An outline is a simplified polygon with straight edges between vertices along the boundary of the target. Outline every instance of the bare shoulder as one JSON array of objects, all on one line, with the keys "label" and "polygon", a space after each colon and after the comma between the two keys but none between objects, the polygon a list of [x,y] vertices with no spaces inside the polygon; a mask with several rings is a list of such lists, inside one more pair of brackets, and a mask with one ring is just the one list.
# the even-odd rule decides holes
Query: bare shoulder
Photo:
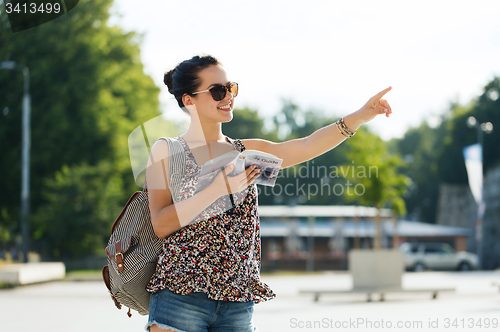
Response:
[{"label": "bare shoulder", "polygon": [[158,139],[153,145],[151,149],[149,164],[162,160],[167,159],[169,155],[169,146],[167,141],[163,139]]},{"label": "bare shoulder", "polygon": [[[148,160],[146,175],[148,185],[148,189],[150,193],[150,201],[159,195],[155,190],[156,189],[169,190],[168,185],[168,175],[164,172],[168,172],[169,166],[169,145],[167,141],[163,139],[158,139],[151,148],[151,151]],[[164,192],[162,200],[167,199]]]}]

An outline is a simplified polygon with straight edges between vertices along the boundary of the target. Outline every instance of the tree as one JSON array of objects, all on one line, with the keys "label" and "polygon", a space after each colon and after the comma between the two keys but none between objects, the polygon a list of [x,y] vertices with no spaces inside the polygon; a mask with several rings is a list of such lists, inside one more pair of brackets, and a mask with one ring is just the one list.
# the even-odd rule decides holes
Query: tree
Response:
[{"label": "tree", "polygon": [[480,123],[487,122],[491,122],[494,128],[492,133],[484,136],[484,166],[486,170],[500,165],[500,77],[494,77],[492,81],[485,86],[483,94],[479,97],[474,109],[473,114]]},{"label": "tree", "polygon": [[403,155],[409,164],[403,172],[412,179],[412,185],[405,200],[409,212],[414,218],[427,222],[434,223],[436,219],[439,195],[439,183],[446,183],[467,184],[467,176],[462,151],[465,146],[477,143],[477,132],[466,125],[467,117],[474,116],[480,122],[492,122],[495,130],[484,138],[484,166],[485,170],[500,164],[500,131],[495,129],[500,127],[500,98],[498,98],[500,90],[500,78],[496,77],[486,85],[482,94],[465,105],[452,100],[448,109],[441,117],[440,124],[436,127],[431,127],[424,121],[417,127],[409,129],[401,139],[393,139],[390,143],[392,150]]},{"label": "tree", "polygon": [[[263,204],[281,204],[290,205],[301,204],[316,205],[345,204],[345,199],[342,192],[334,190],[339,186],[343,186],[345,181],[342,177],[331,174],[330,170],[348,162],[345,152],[349,149],[344,143],[335,148],[307,162],[281,170],[274,188],[259,186],[259,202]],[[258,137],[268,139],[275,142],[284,141],[305,137],[311,134],[316,130],[333,123],[338,117],[325,115],[323,111],[316,109],[303,109],[290,99],[282,99],[283,105],[279,113],[272,117],[273,129],[266,135],[259,136],[264,120],[258,120],[259,124],[255,130],[255,134],[247,137]],[[235,117],[229,126],[233,126],[234,120],[242,118],[235,112]]]},{"label": "tree", "polygon": [[477,130],[467,127],[466,123],[469,116],[474,116],[479,123],[492,122],[494,129],[492,133],[484,136],[484,169],[486,170],[500,164],[500,119],[500,77],[493,77],[495,78],[484,87],[484,92],[478,97],[465,106],[455,105],[449,111],[446,131],[447,135],[438,154],[439,169],[438,169],[440,181],[448,183],[467,183],[467,175],[463,158],[462,150],[465,146],[477,143]]},{"label": "tree", "polygon": [[[121,186],[120,195],[111,195],[107,201],[112,205],[122,205],[129,194],[138,188],[132,176],[128,152],[127,139],[131,131],[142,123],[159,115],[158,88],[150,77],[144,74],[139,49],[142,37],[133,32],[125,33],[119,28],[107,26],[112,0],[81,0],[76,7],[63,16],[42,25],[13,34],[8,27],[8,21],[4,11],[0,12],[0,21],[4,28],[0,32],[0,61],[11,60],[30,67],[32,109],[31,156],[31,195],[33,231],[41,241],[57,243],[54,233],[45,233],[43,213],[54,203],[52,196],[46,196],[48,191],[67,190],[70,185],[82,191],[85,197],[104,197],[108,179],[113,179]],[[18,232],[20,167],[22,77],[18,72],[2,70],[0,74],[0,108],[9,107],[9,112],[0,119],[0,148],[2,152],[1,169],[3,190],[0,194],[0,223],[13,233]],[[81,178],[88,179],[87,175],[99,177],[102,188],[85,182],[77,186],[69,180],[55,180],[57,176],[64,177],[70,174],[81,174]],[[108,163],[115,174],[110,178],[97,175],[102,163]],[[68,224],[68,206],[56,205],[63,210],[58,212],[54,206],[50,207],[53,216],[64,215]],[[74,210],[74,218],[94,218],[92,210]],[[97,198],[93,198],[86,203],[90,204]],[[63,231],[72,232],[69,227]]]},{"label": "tree", "polygon": [[[335,186],[342,183],[342,179],[334,176],[330,176],[330,169],[347,162],[345,155],[346,148],[345,144],[341,145],[307,162],[281,170],[274,188],[262,188],[259,200],[268,204],[285,204],[289,205],[300,204],[316,205],[343,204],[345,200],[341,194],[334,191]],[[303,110],[291,100],[284,98],[282,108],[278,114],[273,117],[274,128],[273,132],[283,141],[305,137],[319,129],[334,122],[338,117],[326,116],[323,111],[316,109]]]},{"label": "tree", "polygon": [[258,111],[247,107],[243,108],[235,108],[233,112],[233,118],[230,122],[221,124],[224,134],[232,138],[244,139],[251,138],[258,138],[272,140],[272,141],[276,140],[276,135],[273,133],[264,133],[264,119],[259,116]]},{"label": "tree", "polygon": [[120,202],[123,196],[123,184],[120,174],[115,172],[114,165],[107,161],[101,161],[97,166],[90,166],[85,163],[70,168],[66,165],[62,166],[61,170],[56,172],[54,178],[46,178],[45,185],[41,196],[48,202],[39,208],[33,225],[35,230],[33,236],[34,240],[51,240],[49,241],[42,241],[40,249],[56,258],[63,257],[78,257],[84,255],[102,255],[108,239],[112,223],[121,211]]},{"label": "tree", "polygon": [[438,169],[437,152],[442,144],[446,133],[442,127],[446,126],[443,121],[438,128],[431,128],[425,121],[418,127],[409,129],[401,139],[394,139],[390,142],[393,146],[393,152],[401,154],[406,162],[406,167],[401,171],[413,181],[404,198],[408,211],[409,218],[432,223],[434,223],[436,214],[439,191],[438,182]]},{"label": "tree", "polygon": [[367,206],[374,206],[378,211],[375,220],[375,224],[374,249],[379,249],[381,245],[380,236],[381,236],[380,225],[380,209],[386,206],[394,210],[397,214],[402,215],[406,214],[406,209],[403,197],[410,183],[410,179],[405,175],[400,173],[400,170],[405,164],[399,155],[388,153],[387,146],[385,142],[377,136],[369,132],[367,128],[360,128],[357,132],[355,137],[349,139],[346,145],[348,145],[347,156],[349,159],[356,160],[357,168],[351,169],[352,165],[345,165],[340,169],[345,174],[348,181],[352,181],[353,188],[349,192],[349,183],[345,192],[346,199]]},{"label": "tree", "polygon": [[277,131],[277,135],[279,139],[284,140],[289,140],[295,138],[301,137],[299,133],[299,129],[303,128],[306,124],[305,122],[304,113],[299,107],[299,106],[289,99],[282,99],[283,107],[277,115],[273,117],[273,123]]}]

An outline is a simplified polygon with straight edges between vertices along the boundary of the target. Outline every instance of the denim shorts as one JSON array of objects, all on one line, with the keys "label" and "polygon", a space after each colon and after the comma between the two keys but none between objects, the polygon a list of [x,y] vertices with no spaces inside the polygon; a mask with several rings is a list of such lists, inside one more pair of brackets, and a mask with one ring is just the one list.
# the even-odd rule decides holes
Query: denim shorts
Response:
[{"label": "denim shorts", "polygon": [[163,329],[170,329],[174,331],[199,332],[203,331],[217,332],[238,331],[243,332],[258,331],[253,325],[253,302],[241,302],[219,301],[210,299],[203,293],[193,293],[186,295],[182,295],[174,293],[167,289],[162,289],[151,296],[148,322],[145,328],[146,331],[150,331],[149,327],[154,324]]}]

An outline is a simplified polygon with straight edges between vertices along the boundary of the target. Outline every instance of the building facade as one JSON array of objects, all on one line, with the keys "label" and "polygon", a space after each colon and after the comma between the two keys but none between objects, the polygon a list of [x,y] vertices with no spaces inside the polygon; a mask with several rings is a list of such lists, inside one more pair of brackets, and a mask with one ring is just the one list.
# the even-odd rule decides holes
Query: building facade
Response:
[{"label": "building facade", "polygon": [[[347,254],[350,249],[356,248],[373,249],[375,230],[374,221],[377,210],[373,208],[358,206],[259,206],[259,212],[261,225],[262,249],[262,270],[300,270],[304,271],[323,270],[347,270]],[[396,220],[389,209],[380,209],[381,225],[382,248],[398,247],[401,243],[409,241],[436,241],[448,243],[458,251],[466,250],[467,245],[467,239],[470,235],[470,231],[464,228],[440,225],[434,225],[420,222]]]}]

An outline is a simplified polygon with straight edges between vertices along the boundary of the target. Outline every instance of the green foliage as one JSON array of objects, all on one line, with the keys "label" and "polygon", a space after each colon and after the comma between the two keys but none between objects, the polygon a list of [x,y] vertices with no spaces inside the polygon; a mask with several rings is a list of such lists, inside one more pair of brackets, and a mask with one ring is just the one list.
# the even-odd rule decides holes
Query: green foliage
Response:
[{"label": "green foliage", "polygon": [[[493,124],[493,131],[489,134],[484,134],[484,166],[486,171],[491,168],[500,165],[500,97],[500,77],[494,77],[494,79],[485,86],[483,94],[480,96],[475,104],[471,115],[475,116],[479,123],[490,122]],[[474,134],[475,130],[468,128],[466,128]],[[471,144],[475,143],[477,139],[473,138]]]},{"label": "green foliage", "polygon": [[491,134],[484,134],[484,144],[483,149],[485,171],[494,166],[500,164],[500,99],[498,95],[500,91],[500,78],[496,77],[484,87],[484,92],[476,99],[471,101],[468,106],[463,106],[455,104],[450,110],[448,115],[449,119],[446,123],[445,131],[446,135],[438,153],[438,161],[439,165],[438,174],[440,181],[448,183],[467,183],[467,175],[462,153],[463,147],[473,144],[478,143],[478,134],[477,129],[468,127],[466,123],[469,116],[474,116],[479,123],[492,122],[494,129]]},{"label": "green foliage", "polygon": [[253,110],[246,107],[242,109],[235,108],[233,112],[233,118],[230,122],[222,124],[222,129],[223,133],[229,137],[234,138],[244,139],[249,138],[259,138],[264,139],[275,140],[275,135],[271,134],[267,134],[263,132],[264,124],[264,119],[260,118],[257,110]]},{"label": "green foliage", "polygon": [[142,125],[133,130],[128,137],[128,141],[130,161],[134,175],[135,182],[138,186],[142,187],[144,183],[146,172],[146,167],[148,162],[150,149],[160,137],[175,137],[182,134],[181,129],[182,125],[171,122],[165,119],[163,115],[159,115],[149,120]]},{"label": "green foliage", "polygon": [[439,196],[439,183],[448,183],[467,184],[467,175],[462,151],[465,146],[478,143],[477,129],[467,127],[466,123],[469,116],[474,116],[479,123],[492,122],[494,129],[493,133],[484,135],[484,167],[485,171],[500,164],[500,100],[498,96],[500,89],[500,78],[496,77],[487,84],[481,96],[464,106],[456,102],[452,102],[448,111],[442,116],[440,125],[435,128],[429,127],[425,121],[418,127],[409,129],[402,139],[396,139],[391,142],[393,149],[401,153],[408,162],[405,172],[412,180],[413,184],[405,198],[408,209],[413,218],[432,223],[435,221]]},{"label": "green foliage", "polygon": [[[112,223],[129,195],[138,188],[132,175],[128,146],[130,133],[142,124],[159,115],[158,88],[144,72],[140,59],[141,36],[133,32],[125,33],[119,28],[107,26],[112,0],[82,0],[72,11],[51,22],[14,34],[10,30],[5,12],[0,12],[0,61],[11,60],[30,67],[30,87],[32,111],[31,154],[31,235],[46,255],[60,257],[73,257],[102,253]],[[500,91],[500,78],[494,78],[485,88],[483,94],[466,107],[454,103],[438,128],[429,128],[426,123],[409,131],[403,139],[386,144],[363,128],[353,138],[308,163],[291,167],[288,174],[298,174],[300,167],[310,173],[313,168],[343,166],[377,166],[378,176],[352,178],[283,175],[277,182],[281,187],[291,183],[296,188],[303,184],[344,184],[348,180],[365,185],[366,192],[363,196],[313,195],[306,197],[295,192],[291,195],[259,195],[260,204],[341,204],[353,201],[362,204],[391,207],[404,215],[406,205],[410,212],[420,214],[424,221],[432,221],[436,211],[439,182],[467,183],[461,148],[477,141],[476,131],[465,126],[466,117],[473,115],[481,122],[491,121],[495,128],[493,134],[484,136],[484,158],[486,170],[500,163],[500,99],[493,96]],[[0,150],[2,154],[0,169],[3,178],[0,196],[0,245],[10,244],[19,232],[21,125],[21,108],[23,77],[19,71],[0,70],[0,109],[9,108],[9,113],[0,115]],[[277,141],[304,137],[335,120],[316,110],[302,110],[290,100],[284,100],[281,112],[271,120],[275,128],[267,134],[264,130],[264,121],[254,109],[237,109],[231,122],[223,125],[223,132],[233,138],[261,138]],[[150,144],[159,136],[170,136],[175,128],[168,123],[147,131]],[[408,163],[405,167],[397,153],[389,153],[389,148],[400,153]],[[405,195],[405,190],[409,185],[408,176],[413,181]]]},{"label": "green foliage", "polygon": [[277,131],[277,135],[279,139],[284,140],[288,140],[300,137],[302,137],[299,132],[300,128],[304,127],[305,121],[303,111],[299,107],[299,106],[292,101],[288,99],[283,99],[282,101],[283,105],[281,111],[277,115],[273,117],[273,123]]},{"label": "green foliage", "polygon": [[[279,204],[292,205],[299,204],[318,205],[341,204],[345,201],[343,196],[333,190],[334,186],[342,182],[341,178],[329,175],[329,170],[346,161],[345,156],[345,146],[341,145],[307,162],[281,170],[276,183],[275,189],[263,188],[258,200],[264,204]],[[326,116],[322,111],[315,109],[303,110],[291,100],[284,99],[282,109],[273,119],[274,128],[273,133],[281,140],[285,141],[293,139],[307,137],[315,131],[334,122],[336,117]]]},{"label": "green foliage", "polygon": [[0,282],[0,289],[6,289],[15,288],[16,286],[16,284],[12,283]]},{"label": "green foliage", "polygon": [[[405,205],[402,198],[409,183],[409,179],[399,173],[404,164],[399,156],[388,154],[386,144],[378,137],[362,129],[354,138],[319,156],[308,162],[281,170],[278,179],[274,188],[260,187],[259,202],[263,204],[299,204],[318,205],[343,204],[353,201],[353,197],[343,196],[349,191],[347,187],[350,171],[340,166],[352,163],[351,167],[365,168],[374,167],[378,169],[379,174],[365,179],[358,178],[360,184],[367,188],[365,193],[355,201],[360,204],[375,205],[388,204],[400,214],[405,214]],[[337,117],[327,117],[320,111],[312,109],[304,111],[291,100],[283,100],[283,106],[281,110],[273,119],[274,129],[271,134],[284,141],[308,136],[318,129],[334,122]],[[249,123],[248,128],[254,128],[245,132],[244,123],[236,127],[244,131],[235,131],[234,136],[239,137],[260,137],[263,122],[258,120],[249,113],[245,116],[238,116],[236,112],[231,127],[236,118]],[[224,133],[228,133],[224,126]],[[290,189],[285,192],[284,188]]]},{"label": "green foliage", "polygon": [[5,248],[5,244],[7,244],[11,239],[11,237],[7,227],[4,226],[0,224],[0,248]]},{"label": "green foliage", "polygon": [[[111,211],[118,203],[122,204],[137,187],[132,176],[128,147],[128,135],[142,123],[159,115],[158,88],[150,77],[144,74],[140,56],[141,37],[134,32],[124,33],[120,28],[107,26],[112,0],[81,0],[73,10],[55,20],[15,34],[5,28],[0,30],[0,61],[11,60],[30,67],[31,118],[31,230],[41,244],[59,250],[60,255],[66,254],[77,255],[59,238],[71,238],[80,255],[103,242],[95,234],[107,235],[115,216],[101,210],[91,211],[90,206],[101,198],[109,204]],[[0,224],[12,233],[19,233],[21,126],[21,109],[23,78],[19,71],[0,70],[0,109],[9,108],[8,115],[0,115],[0,149],[2,153],[0,172],[5,180],[0,195]],[[73,231],[71,227],[56,231],[44,223],[67,223],[82,231],[79,235],[63,233]],[[117,194],[109,195],[101,189],[109,185],[120,186]],[[97,221],[96,225],[90,223],[88,236],[80,226],[86,219]],[[114,170],[113,176],[103,177],[98,174],[103,169],[103,165]],[[55,197],[65,197],[79,198],[79,203],[65,199],[66,204],[57,203]],[[5,12],[0,12],[0,22],[5,27],[9,27]],[[78,186],[69,176],[85,178]],[[41,210],[50,214],[55,220],[45,219]],[[106,214],[108,227],[96,226],[105,219]]]},{"label": "green foliage", "polygon": [[411,219],[416,219],[427,222],[433,222],[436,214],[438,197],[439,193],[438,189],[438,162],[437,158],[439,149],[446,135],[446,131],[441,128],[447,125],[443,121],[438,129],[432,128],[425,122],[416,128],[410,128],[402,139],[395,139],[390,143],[395,143],[395,150],[399,152],[407,162],[407,167],[401,170],[405,174],[413,181],[407,193],[404,197]]},{"label": "green foliage", "polygon": [[59,172],[58,170],[53,179],[46,179],[42,195],[47,202],[37,212],[33,217],[35,229],[33,236],[34,240],[45,239],[50,239],[50,241],[44,241],[43,252],[57,258],[63,258],[85,256],[90,254],[103,255],[105,246],[109,237],[109,233],[112,223],[121,211],[121,201],[123,194],[123,185],[121,177],[115,170],[114,165],[106,160],[95,166],[90,166],[85,163],[70,167],[64,164]]},{"label": "green foliage", "polygon": [[[400,169],[406,165],[399,155],[388,153],[387,144],[379,137],[371,133],[365,128],[360,128],[354,137],[345,142],[348,146],[347,157],[356,162],[356,169],[349,171],[349,167],[355,167],[352,165],[346,165],[342,166],[342,172],[347,175],[347,179],[356,185],[360,185],[363,190],[363,194],[356,194],[355,191],[345,191],[347,201],[353,201],[366,206],[373,206],[381,208],[387,205],[395,210],[400,216],[406,214],[406,210],[404,202],[402,198],[411,183],[410,179],[405,175],[400,173]],[[361,189],[357,191],[360,193]]]},{"label": "green foliage", "polygon": [[450,110],[451,118],[443,123],[440,129],[444,130],[445,135],[441,143],[437,148],[436,155],[437,162],[439,166],[437,174],[439,181],[447,183],[467,183],[467,175],[462,151],[465,146],[472,144],[477,143],[477,138],[476,131],[467,127],[466,122],[473,109],[457,105]]}]

